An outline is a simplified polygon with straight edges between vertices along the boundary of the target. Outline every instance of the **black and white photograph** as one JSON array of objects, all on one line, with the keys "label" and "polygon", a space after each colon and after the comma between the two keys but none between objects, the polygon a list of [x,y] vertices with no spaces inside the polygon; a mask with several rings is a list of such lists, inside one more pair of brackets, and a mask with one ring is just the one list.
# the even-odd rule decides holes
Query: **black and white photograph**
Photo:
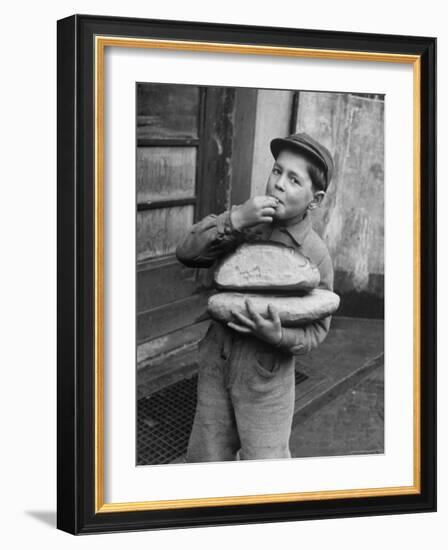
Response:
[{"label": "black and white photograph", "polygon": [[380,454],[384,451],[384,112],[387,96],[379,94],[193,85],[170,83],[136,82],[136,364],[137,466]]},{"label": "black and white photograph", "polygon": [[282,545],[315,550],[445,550],[448,519],[448,401],[442,391],[448,384],[448,349],[443,345],[448,309],[448,217],[442,211],[448,200],[448,130],[448,33],[442,1],[399,3],[381,0],[365,5],[353,0],[310,2],[170,1],[156,2],[104,0],[40,3],[25,1],[5,4],[2,34],[2,215],[2,398],[2,537],[4,549],[89,550],[106,542],[109,550],[130,547],[169,550],[272,550]]},{"label": "black and white photograph", "polygon": [[257,524],[374,516],[436,511],[436,420],[435,87],[436,39],[431,37],[264,26],[85,15],[74,15],[58,21],[58,425],[57,528],[73,534]]}]

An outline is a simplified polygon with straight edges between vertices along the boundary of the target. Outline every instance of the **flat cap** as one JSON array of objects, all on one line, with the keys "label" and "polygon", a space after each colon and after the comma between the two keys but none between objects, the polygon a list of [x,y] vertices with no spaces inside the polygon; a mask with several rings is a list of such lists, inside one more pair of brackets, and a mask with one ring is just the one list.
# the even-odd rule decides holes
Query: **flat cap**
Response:
[{"label": "flat cap", "polygon": [[271,151],[275,159],[284,148],[295,149],[299,151],[308,153],[312,158],[316,160],[323,169],[326,177],[326,188],[327,188],[332,178],[334,170],[334,164],[332,156],[327,148],[304,132],[291,135],[284,138],[276,138],[271,141],[270,145]]}]

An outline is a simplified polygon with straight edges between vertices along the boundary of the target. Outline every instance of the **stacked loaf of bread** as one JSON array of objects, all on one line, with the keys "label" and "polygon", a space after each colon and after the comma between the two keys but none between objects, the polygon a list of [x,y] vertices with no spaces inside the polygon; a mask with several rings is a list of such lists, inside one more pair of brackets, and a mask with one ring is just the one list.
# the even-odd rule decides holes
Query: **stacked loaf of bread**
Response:
[{"label": "stacked loaf of bread", "polygon": [[215,272],[215,284],[220,291],[209,299],[208,310],[212,317],[219,321],[227,323],[234,320],[234,312],[247,314],[245,300],[249,298],[257,312],[263,316],[267,316],[267,308],[270,303],[277,309],[283,326],[299,326],[325,317],[335,312],[339,306],[339,296],[328,290],[317,288],[320,282],[319,270],[309,259],[292,248],[279,243],[265,242],[261,243],[244,243],[222,261]]}]

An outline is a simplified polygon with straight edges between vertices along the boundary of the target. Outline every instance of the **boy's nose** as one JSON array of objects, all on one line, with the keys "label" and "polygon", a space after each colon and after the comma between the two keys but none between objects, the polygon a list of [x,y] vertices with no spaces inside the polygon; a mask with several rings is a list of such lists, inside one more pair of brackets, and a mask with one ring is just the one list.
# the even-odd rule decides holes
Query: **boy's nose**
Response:
[{"label": "boy's nose", "polygon": [[284,191],[285,190],[285,186],[284,177],[282,176],[279,178],[278,178],[275,184],[275,187],[280,190]]}]

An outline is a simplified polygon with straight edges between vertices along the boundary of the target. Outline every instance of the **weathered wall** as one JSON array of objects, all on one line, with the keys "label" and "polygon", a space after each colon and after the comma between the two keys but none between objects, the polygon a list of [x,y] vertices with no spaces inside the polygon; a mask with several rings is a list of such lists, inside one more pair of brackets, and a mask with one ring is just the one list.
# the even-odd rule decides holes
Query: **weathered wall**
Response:
[{"label": "weathered wall", "polygon": [[383,306],[384,278],[384,101],[347,94],[301,92],[299,97],[297,123],[297,131],[305,131],[323,143],[332,152],[335,162],[335,174],[322,207],[314,213],[315,228],[321,234],[328,245],[335,269],[335,287],[346,296],[344,307],[347,313],[357,306],[357,299],[362,299],[366,314],[381,315]]},{"label": "weathered wall", "polygon": [[[363,97],[350,94],[318,92],[300,92],[298,102],[297,113],[291,113],[292,103],[288,92],[262,90],[259,100],[255,139],[257,145],[255,149],[260,157],[254,167],[252,182],[252,193],[259,193],[263,191],[272,162],[269,150],[269,141],[274,137],[288,133],[284,111],[288,107],[291,121],[296,114],[296,132],[305,131],[329,148],[335,159],[335,173],[323,205],[313,213],[314,227],[326,242],[333,260],[335,272],[335,290],[344,297],[339,313],[379,317],[383,316],[384,282],[384,101],[380,98]],[[278,104],[277,110],[272,107],[276,100]],[[265,161],[261,162],[261,155],[265,156]]]}]

